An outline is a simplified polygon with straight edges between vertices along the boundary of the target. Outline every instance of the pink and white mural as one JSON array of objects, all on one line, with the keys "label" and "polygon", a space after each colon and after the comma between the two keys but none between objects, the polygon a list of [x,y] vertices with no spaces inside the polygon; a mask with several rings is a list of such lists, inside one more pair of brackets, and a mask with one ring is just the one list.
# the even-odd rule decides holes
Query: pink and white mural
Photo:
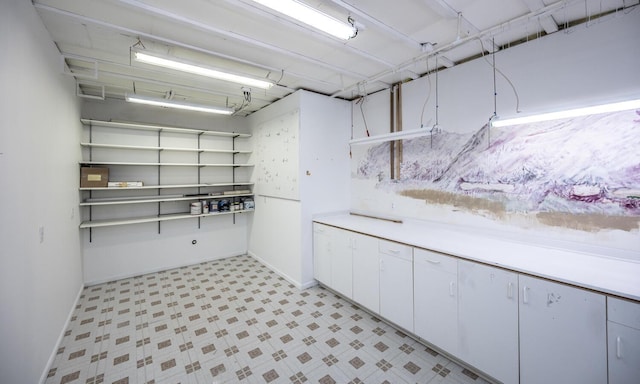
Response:
[{"label": "pink and white mural", "polygon": [[355,179],[376,180],[375,188],[411,198],[424,200],[429,204],[445,204],[471,211],[481,210],[498,219],[515,214],[533,215],[545,225],[564,226],[590,231],[611,228],[627,231],[637,230],[640,219],[640,111],[619,112],[492,129],[486,125],[470,135],[443,131],[433,136],[404,141],[400,173],[392,181],[389,177],[390,167],[389,143],[373,145],[358,162]]}]

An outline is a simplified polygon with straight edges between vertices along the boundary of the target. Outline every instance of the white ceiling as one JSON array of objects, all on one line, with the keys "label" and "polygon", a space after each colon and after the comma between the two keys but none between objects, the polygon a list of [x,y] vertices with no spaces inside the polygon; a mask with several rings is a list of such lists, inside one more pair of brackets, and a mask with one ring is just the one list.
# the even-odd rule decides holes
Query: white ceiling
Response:
[{"label": "white ceiling", "polygon": [[[125,93],[136,93],[147,96],[168,97],[203,104],[235,107],[241,115],[249,114],[298,89],[305,89],[350,100],[386,88],[395,83],[419,77],[434,69],[436,53],[458,63],[488,52],[562,30],[577,23],[591,22],[601,15],[637,5],[637,0],[301,0],[343,21],[352,16],[359,28],[357,36],[345,42],[299,25],[248,0],[34,0],[33,3],[64,58],[67,66],[60,69],[73,73],[78,84],[78,93],[86,97],[103,97],[123,99]],[[247,105],[240,85],[221,82],[144,65],[131,60],[131,49],[141,49],[277,82],[277,86],[267,90],[252,89],[251,103]],[[435,50],[425,53],[423,43],[433,43]]]}]

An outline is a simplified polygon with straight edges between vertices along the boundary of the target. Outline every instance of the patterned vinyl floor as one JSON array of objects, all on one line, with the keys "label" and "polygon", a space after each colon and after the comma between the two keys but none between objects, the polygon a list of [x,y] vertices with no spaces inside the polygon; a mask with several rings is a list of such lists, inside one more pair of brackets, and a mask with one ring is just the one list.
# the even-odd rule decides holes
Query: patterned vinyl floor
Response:
[{"label": "patterned vinyl floor", "polygon": [[488,383],[481,378],[322,287],[300,291],[251,257],[239,256],[87,287],[82,294],[48,375],[46,384],[153,383],[340,383]]}]

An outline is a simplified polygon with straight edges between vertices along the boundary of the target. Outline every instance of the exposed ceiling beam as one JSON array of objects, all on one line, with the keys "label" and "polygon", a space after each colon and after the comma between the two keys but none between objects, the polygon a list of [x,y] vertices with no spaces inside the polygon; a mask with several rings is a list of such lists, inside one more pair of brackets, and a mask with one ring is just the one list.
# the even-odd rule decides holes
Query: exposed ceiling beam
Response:
[{"label": "exposed ceiling beam", "polygon": [[[245,64],[269,71],[279,73],[283,71],[282,69],[270,67],[243,59],[178,41],[149,33],[124,27],[110,23],[77,14],[39,3],[33,3],[34,7],[42,10],[61,15],[84,22],[88,24],[96,25],[128,35],[134,38],[138,37],[172,46],[178,47],[233,61]],[[287,71],[287,75],[301,79],[318,83],[323,83],[323,80],[312,78],[295,72]],[[360,79],[364,78],[364,75],[351,76]]]},{"label": "exposed ceiling beam", "polygon": [[[234,0],[225,0],[230,4],[236,7],[240,7],[245,10],[261,16],[270,18],[273,21],[289,26],[293,25],[299,31],[301,31],[306,34],[315,39],[320,38],[328,44],[338,49],[344,50],[374,62],[376,62],[388,68],[393,68],[395,64],[357,48],[343,41],[337,41],[336,39],[317,32],[296,23],[293,23],[289,20],[278,15],[274,14],[270,11],[257,6],[252,2],[248,4],[242,1]],[[134,0],[120,0],[123,1],[136,1]],[[419,49],[419,44],[416,43],[418,47]]]},{"label": "exposed ceiling beam", "polygon": [[[431,9],[442,17],[450,19],[458,18],[458,40],[464,36],[460,36],[460,31],[464,30],[468,31],[468,35],[473,35],[477,34],[481,31],[461,14],[462,13],[449,4],[446,0],[424,0]],[[495,52],[500,48],[489,38],[483,38],[482,43],[484,49],[488,49],[489,52]]]},{"label": "exposed ceiling beam", "polygon": [[[554,19],[552,15],[544,15],[539,18],[539,22],[540,24],[547,34],[550,34],[558,31],[559,29],[557,23]],[[542,0],[523,0],[527,6],[531,11],[535,11],[539,9],[544,7],[545,5]]]},{"label": "exposed ceiling beam", "polygon": [[233,32],[212,26],[168,11],[142,2],[137,0],[116,0],[119,2],[128,5],[151,15],[158,16],[196,28],[203,31],[239,41],[251,45],[284,55],[289,57],[325,68],[337,73],[356,78],[363,79],[364,75],[342,68],[333,65],[296,52],[292,51]]},{"label": "exposed ceiling beam", "polygon": [[352,5],[340,0],[329,0],[334,3],[347,10],[354,15],[357,16],[356,22],[363,21],[375,27],[389,36],[404,43],[408,46],[420,51],[422,47],[421,43],[393,28]]},{"label": "exposed ceiling beam", "polygon": [[373,76],[368,81],[355,83],[336,92],[330,96],[337,97],[342,94],[356,88],[360,87],[369,81],[376,82],[391,75],[427,58],[433,56],[446,52],[460,45],[477,39],[481,39],[509,29],[516,24],[529,22],[533,19],[555,12],[581,0],[562,0],[542,8],[514,18],[474,34],[462,38],[453,42],[440,47],[430,52],[424,53],[409,60],[403,63],[394,69],[381,72]]}]

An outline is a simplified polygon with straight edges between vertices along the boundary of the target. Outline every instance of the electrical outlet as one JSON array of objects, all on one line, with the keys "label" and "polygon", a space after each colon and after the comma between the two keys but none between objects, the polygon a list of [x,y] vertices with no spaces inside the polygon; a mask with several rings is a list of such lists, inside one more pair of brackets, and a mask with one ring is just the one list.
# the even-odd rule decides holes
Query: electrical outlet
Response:
[{"label": "electrical outlet", "polygon": [[42,243],[44,242],[44,228],[45,227],[41,226],[39,228],[39,242]]}]

